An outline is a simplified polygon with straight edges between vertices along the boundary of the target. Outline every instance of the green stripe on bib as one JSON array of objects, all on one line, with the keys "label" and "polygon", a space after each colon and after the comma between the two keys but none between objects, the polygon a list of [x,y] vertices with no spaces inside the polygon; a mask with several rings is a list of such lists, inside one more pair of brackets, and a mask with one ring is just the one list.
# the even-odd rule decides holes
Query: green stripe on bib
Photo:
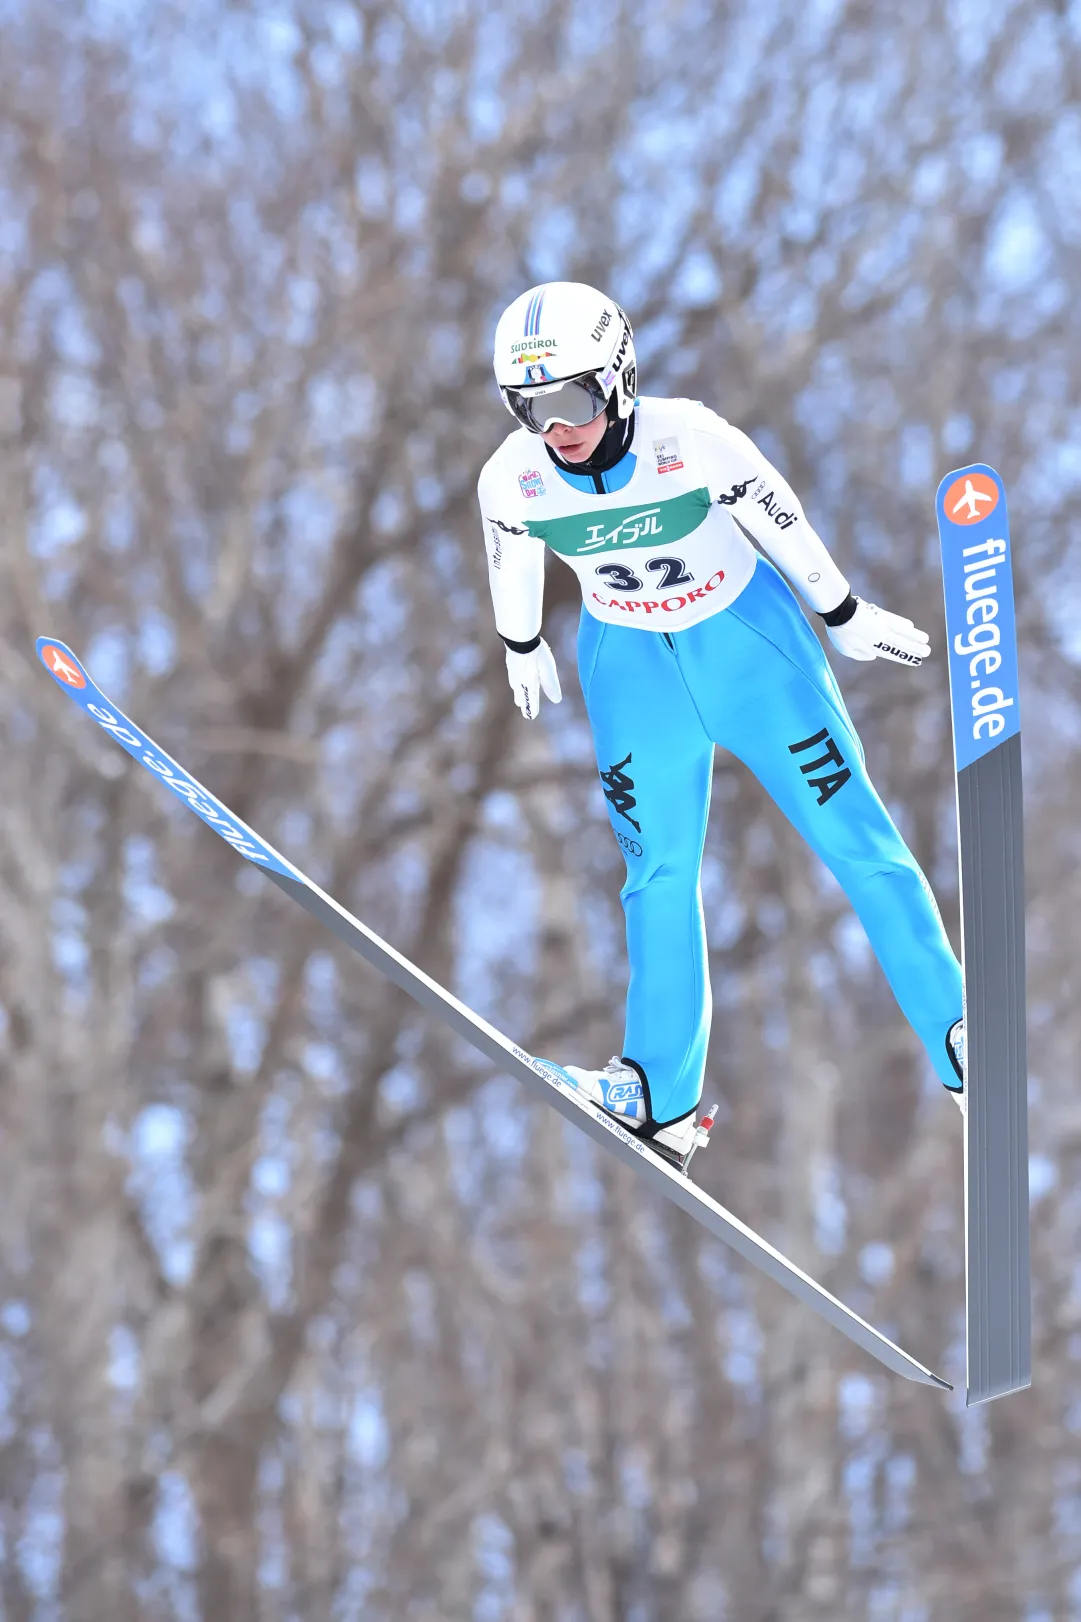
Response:
[{"label": "green stripe on bib", "polygon": [[530,518],[525,521],[528,532],[562,555],[572,557],[600,555],[606,552],[671,544],[690,534],[703,523],[711,504],[708,488],[701,487],[671,498],[638,506],[581,513],[565,517],[540,520]]}]

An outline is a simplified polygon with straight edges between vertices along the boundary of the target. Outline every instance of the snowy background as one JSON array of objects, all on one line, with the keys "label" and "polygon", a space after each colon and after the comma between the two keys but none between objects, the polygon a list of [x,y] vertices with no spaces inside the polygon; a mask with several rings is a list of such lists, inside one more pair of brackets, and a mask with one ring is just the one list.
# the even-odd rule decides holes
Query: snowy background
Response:
[{"label": "snowy background", "polygon": [[[0,1177],[0,1622],[1058,1622],[1081,1618],[1081,1097],[1078,1092],[1078,491],[1081,486],[1081,5],[835,0],[256,3],[3,1],[0,20]],[[553,562],[546,622],[567,697],[528,727],[512,707],[487,598],[474,494],[478,468],[509,427],[489,373],[493,321],[524,286],[563,275],[609,288],[635,321],[642,389],[700,397],[747,431],[784,470],[856,589],[928,628],[938,656],[918,674],[879,664],[837,670],[879,787],[928,874],[957,941],[956,855],[934,487],[948,469],[978,458],[1003,471],[1012,511],[1025,724],[1035,1291],[1035,1389],[986,1411],[892,1379],[460,1047],[275,892],[66,704],[32,658],[37,633],[69,640],[103,688],[251,823],[380,932],[531,1050],[598,1065],[618,1049],[625,973],[618,896],[623,861],[607,826],[574,671],[574,579]],[[703,878],[716,1009],[706,1094],[725,1103],[697,1180],[925,1362],[964,1383],[960,1131],[840,895],[741,767],[719,756]]]}]

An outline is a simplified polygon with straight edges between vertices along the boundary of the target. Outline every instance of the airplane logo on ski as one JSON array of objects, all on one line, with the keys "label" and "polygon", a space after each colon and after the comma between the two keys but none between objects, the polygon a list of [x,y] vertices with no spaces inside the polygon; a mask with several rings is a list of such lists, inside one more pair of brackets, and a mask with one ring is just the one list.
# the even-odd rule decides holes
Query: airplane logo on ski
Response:
[{"label": "airplane logo on ski", "polygon": [[73,688],[86,688],[86,678],[80,668],[74,663],[54,644],[45,644],[39,652],[43,662],[56,679]]},{"label": "airplane logo on ski", "polygon": [[944,503],[947,516],[953,523],[965,526],[976,524],[989,515],[998,503],[999,495],[998,489],[993,480],[977,472],[958,478],[947,490]]}]

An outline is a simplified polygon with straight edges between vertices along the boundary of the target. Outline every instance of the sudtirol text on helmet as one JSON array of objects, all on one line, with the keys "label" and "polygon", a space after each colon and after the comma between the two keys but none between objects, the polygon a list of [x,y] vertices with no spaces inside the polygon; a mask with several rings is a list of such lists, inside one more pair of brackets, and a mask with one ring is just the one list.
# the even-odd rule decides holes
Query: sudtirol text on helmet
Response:
[{"label": "sudtirol text on helmet", "polygon": [[494,348],[494,370],[503,400],[518,422],[537,433],[555,420],[578,426],[606,409],[610,418],[627,418],[633,410],[636,391],[636,360],[630,324],[620,306],[598,290],[579,282],[548,282],[524,292],[504,312],[497,325]]}]

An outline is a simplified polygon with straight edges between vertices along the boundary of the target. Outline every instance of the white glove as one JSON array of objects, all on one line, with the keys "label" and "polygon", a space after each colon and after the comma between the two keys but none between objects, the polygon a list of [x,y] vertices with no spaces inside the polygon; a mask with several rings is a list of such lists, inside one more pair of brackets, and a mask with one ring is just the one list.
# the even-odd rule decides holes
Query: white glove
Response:
[{"label": "white glove", "polygon": [[930,653],[929,638],[908,619],[884,610],[872,603],[857,598],[857,607],[851,618],[841,625],[826,627],[829,638],[838,651],[850,658],[867,662],[879,657],[908,665],[918,667]]},{"label": "white glove", "polygon": [[534,719],[539,711],[541,689],[551,702],[559,703],[562,695],[554,658],[549,645],[542,639],[536,648],[525,654],[507,648],[506,653],[507,673],[516,704],[527,719]]}]

